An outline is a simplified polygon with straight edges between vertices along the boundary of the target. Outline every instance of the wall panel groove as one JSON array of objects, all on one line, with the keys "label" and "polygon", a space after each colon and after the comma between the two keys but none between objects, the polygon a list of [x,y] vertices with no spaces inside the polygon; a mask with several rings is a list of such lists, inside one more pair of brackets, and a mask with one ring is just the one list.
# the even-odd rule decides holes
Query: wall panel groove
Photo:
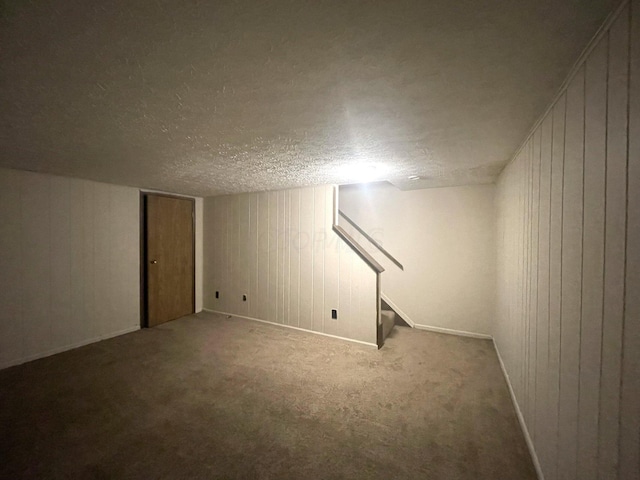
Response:
[{"label": "wall panel groove", "polygon": [[131,188],[28,172],[0,169],[0,303],[3,307],[0,311],[0,368],[41,357],[124,332],[139,328],[139,192]]},{"label": "wall panel groove", "polygon": [[559,98],[539,124],[521,150],[500,176],[497,195],[498,255],[498,303],[494,335],[508,371],[546,479],[640,479],[640,308],[637,293],[640,288],[640,26],[637,1],[630,1],[594,46]]},{"label": "wall panel groove", "polygon": [[[228,297],[240,299],[242,294],[252,290],[248,286],[249,279],[255,279],[255,306],[250,311],[250,317],[375,344],[376,340],[376,274],[368,268],[356,268],[362,261],[350,248],[342,248],[342,243],[332,229],[332,186],[319,187],[273,192],[207,198],[204,202],[205,218],[205,271],[217,271],[224,269],[225,257],[217,254],[216,232],[235,231],[238,235],[233,240],[237,250],[235,258],[239,259],[223,276],[207,275],[205,286],[205,309],[246,316],[241,303],[228,303],[211,293],[223,290]],[[238,202],[255,205],[257,215],[231,215]],[[255,244],[245,238],[256,231],[257,237]],[[331,319],[331,309],[338,309],[338,319]],[[351,290],[351,283],[359,284],[357,292]],[[256,262],[242,262],[243,258],[255,258]],[[243,226],[237,222],[250,222]]]},{"label": "wall panel groove", "polygon": [[627,209],[625,255],[625,282],[622,357],[621,408],[620,416],[622,420],[620,424],[620,476],[627,478],[639,477],[640,464],[640,305],[640,221],[640,32],[640,0],[631,1],[629,48],[628,116],[627,155]]}]

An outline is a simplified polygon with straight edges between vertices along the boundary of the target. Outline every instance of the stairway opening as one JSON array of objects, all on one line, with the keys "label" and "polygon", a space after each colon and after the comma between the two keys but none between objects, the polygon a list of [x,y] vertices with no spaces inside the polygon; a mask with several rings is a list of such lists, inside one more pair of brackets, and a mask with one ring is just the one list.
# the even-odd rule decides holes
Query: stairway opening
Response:
[{"label": "stairway opening", "polygon": [[383,342],[392,332],[395,326],[402,327],[406,327],[410,328],[410,326],[388,303],[381,299],[381,311],[380,320],[382,328],[382,338]]}]

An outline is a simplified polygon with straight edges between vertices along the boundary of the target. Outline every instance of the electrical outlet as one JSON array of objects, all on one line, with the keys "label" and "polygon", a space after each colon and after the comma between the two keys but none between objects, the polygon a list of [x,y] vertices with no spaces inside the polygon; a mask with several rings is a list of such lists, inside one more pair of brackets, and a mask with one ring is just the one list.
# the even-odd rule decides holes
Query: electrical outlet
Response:
[{"label": "electrical outlet", "polygon": [[247,295],[245,294],[242,295],[242,300],[246,302],[247,300]]},{"label": "electrical outlet", "polygon": [[331,312],[331,317],[332,319],[336,319],[338,318],[337,314],[337,310],[336,309],[332,309]]}]

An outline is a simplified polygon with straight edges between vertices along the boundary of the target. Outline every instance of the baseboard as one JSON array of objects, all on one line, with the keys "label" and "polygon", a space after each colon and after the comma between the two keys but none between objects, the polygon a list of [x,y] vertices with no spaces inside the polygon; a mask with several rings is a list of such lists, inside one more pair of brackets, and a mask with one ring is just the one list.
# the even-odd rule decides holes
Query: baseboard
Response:
[{"label": "baseboard", "polygon": [[277,326],[314,334],[332,338],[364,345],[378,348],[376,344],[358,340],[315,331],[293,326],[278,323],[252,317],[241,315],[225,312],[203,308],[203,312],[230,316]]},{"label": "baseboard", "polygon": [[410,327],[415,328],[416,326],[415,322],[404,312],[393,302],[383,293],[381,293],[381,298],[400,316]]},{"label": "baseboard", "polygon": [[493,343],[499,362],[501,368],[508,387],[518,420],[525,438],[526,443],[533,462],[539,480],[544,480],[544,476],[542,470],[533,442],[530,436],[523,416],[518,403],[508,374],[494,338]]},{"label": "baseboard", "polygon": [[419,324],[415,324],[414,328],[422,330],[459,336],[481,339],[491,340],[494,338],[490,335],[477,333],[439,327],[423,325]]},{"label": "baseboard", "polygon": [[141,329],[139,325],[138,325],[134,327],[130,327],[119,331],[97,336],[71,344],[65,346],[52,349],[5,363],[0,365],[0,369],[3,369],[22,364],[77,348],[104,340],[136,331]]},{"label": "baseboard", "polygon": [[392,301],[383,292],[380,297],[412,328],[446,334],[483,339],[492,340],[492,336],[484,334],[477,333],[439,327],[418,324],[415,322]]}]

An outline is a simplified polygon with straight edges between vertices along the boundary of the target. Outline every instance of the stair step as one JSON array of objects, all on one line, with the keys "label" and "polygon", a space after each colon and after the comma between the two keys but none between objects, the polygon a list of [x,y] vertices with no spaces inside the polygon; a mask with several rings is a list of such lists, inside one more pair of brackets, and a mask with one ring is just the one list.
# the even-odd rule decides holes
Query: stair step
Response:
[{"label": "stair step", "polygon": [[407,327],[411,327],[411,325],[406,321],[397,313],[396,313],[390,305],[383,299],[381,299],[381,308],[382,312],[386,311],[390,311],[395,314],[395,324],[396,326]]},{"label": "stair step", "polygon": [[381,323],[382,321],[383,323],[384,319],[389,319],[395,321],[396,314],[394,311],[390,310],[381,310]]},{"label": "stair step", "polygon": [[381,322],[383,333],[383,340],[386,339],[389,334],[393,328],[395,324],[395,320],[396,314],[393,310],[381,310]]}]

